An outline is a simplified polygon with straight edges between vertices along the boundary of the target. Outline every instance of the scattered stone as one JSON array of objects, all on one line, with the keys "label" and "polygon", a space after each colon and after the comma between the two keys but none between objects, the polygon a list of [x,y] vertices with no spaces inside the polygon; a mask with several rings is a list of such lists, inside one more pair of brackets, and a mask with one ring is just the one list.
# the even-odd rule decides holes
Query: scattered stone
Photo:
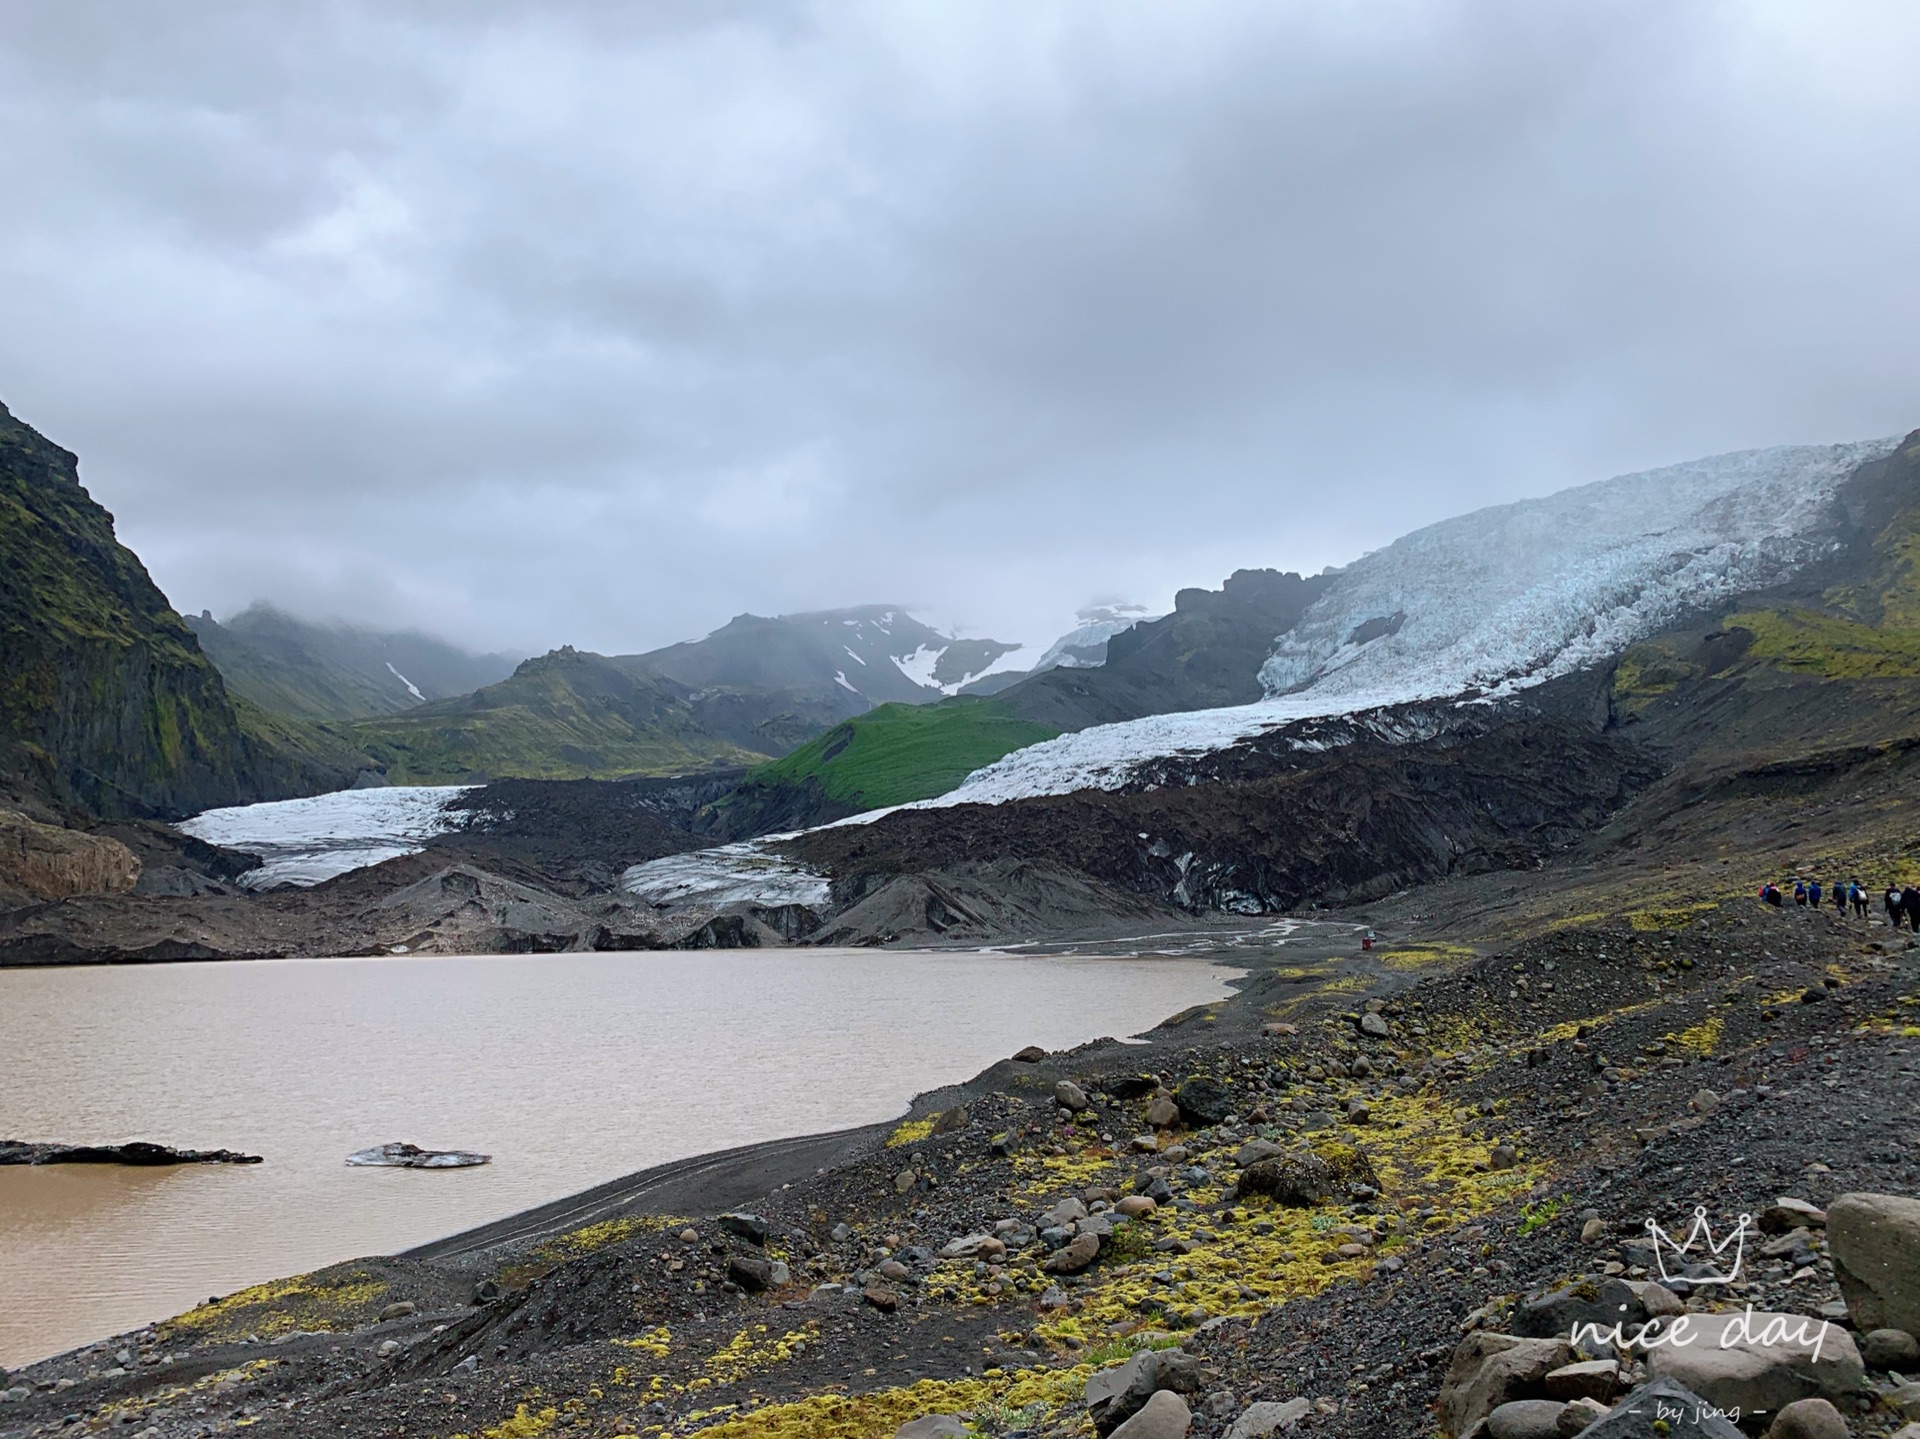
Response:
[{"label": "scattered stone", "polygon": [[389,1358],[398,1353],[402,1347],[398,1340],[390,1338],[381,1342],[376,1351],[377,1356],[381,1358]]},{"label": "scattered stone", "polygon": [[1596,1218],[1585,1221],[1580,1232],[1580,1239],[1582,1243],[1595,1244],[1604,1240],[1609,1232],[1608,1227],[1603,1220]]},{"label": "scattered stone", "polygon": [[1098,1256],[1100,1244],[1099,1236],[1091,1233],[1083,1233],[1074,1238],[1070,1243],[1048,1256],[1042,1267],[1047,1273],[1066,1274],[1077,1274],[1089,1267]]},{"label": "scattered stone", "polygon": [[1514,1399],[1538,1396],[1547,1374],[1575,1362],[1577,1356],[1564,1338],[1531,1338],[1485,1332],[1470,1333],[1456,1349],[1439,1394],[1439,1405],[1444,1427],[1450,1434],[1461,1435],[1504,1403]]},{"label": "scattered stone", "polygon": [[772,1267],[770,1261],[761,1257],[733,1256],[728,1260],[727,1277],[745,1291],[752,1294],[762,1293],[772,1286]]},{"label": "scattered stone", "polygon": [[913,1420],[900,1426],[895,1432],[894,1439],[963,1439],[971,1433],[958,1415],[936,1414]]},{"label": "scattered stone", "polygon": [[893,1182],[896,1192],[903,1194],[913,1188],[919,1177],[915,1171],[907,1169],[895,1175]]},{"label": "scattered stone", "polygon": [[1488,1156],[1488,1167],[1494,1170],[1506,1170],[1515,1167],[1518,1162],[1517,1151],[1513,1145],[1505,1143],[1494,1145]]},{"label": "scattered stone", "polygon": [[876,1273],[882,1278],[895,1283],[903,1282],[910,1278],[911,1272],[906,1265],[896,1259],[890,1258],[877,1265]]},{"label": "scattered stone", "polygon": [[1036,1045],[1029,1045],[1016,1052],[1011,1057],[1014,1062],[1026,1064],[1036,1064],[1041,1062],[1047,1057],[1047,1051]]},{"label": "scattered stone", "polygon": [[894,1314],[899,1306],[899,1297],[895,1291],[880,1285],[872,1284],[863,1289],[862,1297],[867,1304],[883,1314]]},{"label": "scattered stone", "polygon": [[1920,1335],[1920,1200],[1884,1194],[1853,1193],[1840,1196],[1828,1208],[1827,1233],[1835,1277],[1857,1329],[1864,1331],[1889,1328]]},{"label": "scattered stone", "polygon": [[1690,1107],[1698,1114],[1704,1117],[1709,1117],[1718,1112],[1723,1102],[1720,1096],[1712,1090],[1702,1088],[1694,1093],[1690,1101]]},{"label": "scattered stone", "polygon": [[1572,1400],[1564,1407],[1556,1426],[1556,1439],[1573,1439],[1607,1414],[1607,1406],[1590,1398]]},{"label": "scattered stone", "polygon": [[1830,1322],[1799,1315],[1761,1311],[1689,1315],[1692,1343],[1685,1348],[1674,1344],[1654,1347],[1647,1361],[1654,1374],[1670,1377],[1722,1409],[1739,1408],[1742,1413],[1775,1412],[1803,1397],[1851,1395],[1864,1378],[1864,1367],[1851,1335]]},{"label": "scattered stone", "polygon": [[1139,1412],[1112,1432],[1112,1439],[1184,1439],[1190,1432],[1192,1424],[1191,1412],[1185,1401],[1177,1394],[1168,1389],[1154,1393]]},{"label": "scattered stone", "polygon": [[385,1322],[411,1316],[416,1312],[416,1304],[412,1301],[400,1301],[384,1307],[377,1316],[379,1322]]},{"label": "scattered stone", "polygon": [[1084,1111],[1090,1107],[1086,1094],[1079,1086],[1070,1081],[1062,1080],[1056,1083],[1053,1096],[1055,1104],[1072,1112],[1078,1113]]},{"label": "scattered stone", "polygon": [[[1650,1317],[1643,1295],[1625,1279],[1610,1277],[1598,1281],[1584,1280],[1542,1295],[1525,1298],[1517,1304],[1510,1323],[1514,1334],[1530,1338],[1571,1337],[1576,1326],[1594,1325],[1604,1332],[1619,1324],[1629,1336]],[[1580,1341],[1592,1352],[1585,1333]]]},{"label": "scattered stone", "polygon": [[723,1230],[758,1246],[764,1246],[770,1233],[770,1223],[761,1216],[746,1212],[729,1212],[719,1216],[718,1223]]},{"label": "scattered stone", "polygon": [[1204,1128],[1222,1124],[1232,1111],[1232,1094],[1220,1081],[1202,1075],[1188,1081],[1175,1092],[1173,1099],[1183,1120],[1191,1127]]},{"label": "scattered stone", "polygon": [[994,1259],[1005,1255],[1006,1247],[1005,1242],[993,1235],[977,1234],[951,1240],[938,1252],[941,1259],[969,1258]]},{"label": "scattered stone", "polygon": [[972,1121],[968,1110],[964,1106],[942,1111],[935,1115],[932,1124],[931,1135],[940,1136],[957,1132],[966,1128]]},{"label": "scattered stone", "polygon": [[1598,1359],[1567,1365],[1548,1373],[1542,1383],[1547,1397],[1564,1401],[1585,1398],[1610,1402],[1620,1388],[1620,1367],[1615,1359]]},{"label": "scattered stone", "polygon": [[1146,1110],[1145,1121],[1148,1125],[1156,1129],[1163,1129],[1172,1127],[1180,1121],[1180,1109],[1169,1096],[1162,1096],[1155,1099]]},{"label": "scattered stone", "polygon": [[[681,1230],[678,1237],[684,1243],[696,1243],[699,1239],[698,1231],[690,1226]],[[835,1235],[837,1242],[841,1242],[838,1235]],[[851,1230],[846,1237],[851,1237]],[[838,1228],[845,1228],[845,1226],[838,1226]]]},{"label": "scattered stone", "polygon": [[1348,1100],[1346,1108],[1347,1122],[1354,1124],[1365,1124],[1370,1122],[1371,1113],[1370,1106],[1362,1099],[1357,1096]]},{"label": "scattered stone", "polygon": [[1235,1164],[1241,1168],[1245,1168],[1262,1160],[1277,1158],[1284,1152],[1279,1145],[1265,1139],[1256,1138],[1241,1146],[1232,1157]]},{"label": "scattered stone", "polygon": [[1390,1025],[1383,1015],[1370,1011],[1360,1015],[1358,1026],[1361,1033],[1371,1038],[1388,1038],[1391,1033]]},{"label": "scattered stone", "polygon": [[1834,1405],[1824,1398],[1808,1398],[1788,1404],[1775,1417],[1767,1432],[1767,1439],[1850,1439],[1847,1423]]},{"label": "scattered stone", "polygon": [[1257,1162],[1242,1172],[1239,1179],[1239,1192],[1244,1195],[1265,1195],[1284,1205],[1306,1207],[1322,1202],[1333,1194],[1336,1182],[1331,1165],[1312,1152],[1300,1152]]},{"label": "scattered stone", "polygon": [[1312,1411],[1312,1404],[1308,1399],[1301,1397],[1281,1402],[1262,1401],[1249,1406],[1236,1420],[1228,1431],[1226,1439],[1264,1439],[1268,1436],[1293,1429],[1304,1416]]},{"label": "scattered stone", "polygon": [[1827,1222],[1826,1212],[1808,1202],[1791,1196],[1780,1196],[1758,1216],[1758,1224],[1762,1232],[1769,1235],[1787,1234],[1797,1227],[1824,1228]]},{"label": "scattered stone", "polygon": [[1138,1218],[1152,1213],[1157,1207],[1156,1201],[1145,1195],[1129,1195],[1118,1200],[1114,1207],[1115,1213],[1127,1218]]},{"label": "scattered stone", "polygon": [[1566,1407],[1565,1402],[1549,1399],[1525,1399],[1506,1402],[1492,1410],[1487,1418],[1486,1431],[1491,1439],[1557,1439],[1558,1423]]},{"label": "scattered stone", "polygon": [[1920,1366],[1920,1341],[1906,1331],[1890,1328],[1882,1328],[1869,1331],[1859,1342],[1863,1360],[1868,1369],[1878,1371],[1894,1369],[1906,1374],[1912,1366]]},{"label": "scattered stone", "polygon": [[1143,1350],[1122,1364],[1097,1371],[1087,1382],[1083,1397],[1096,1429],[1102,1435],[1110,1435],[1125,1421],[1141,1411],[1155,1393],[1166,1391],[1188,1394],[1197,1393],[1202,1383],[1197,1360],[1180,1350]]}]

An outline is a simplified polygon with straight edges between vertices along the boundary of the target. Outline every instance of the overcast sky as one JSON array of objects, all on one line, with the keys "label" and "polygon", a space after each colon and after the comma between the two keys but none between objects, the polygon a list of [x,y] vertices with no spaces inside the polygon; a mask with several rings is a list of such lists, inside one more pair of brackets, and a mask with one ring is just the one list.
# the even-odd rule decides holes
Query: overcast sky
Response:
[{"label": "overcast sky", "polygon": [[1457,511],[1725,449],[1867,437],[1920,426],[1920,9],[1907,1],[1279,0],[586,3],[9,0],[0,55],[0,401],[81,456],[83,477],[179,608],[225,615],[256,599],[532,653],[560,643],[627,652],[703,633],[732,616],[889,600],[975,633],[1045,644],[1089,602],[1169,600],[1244,565],[1319,570]]}]

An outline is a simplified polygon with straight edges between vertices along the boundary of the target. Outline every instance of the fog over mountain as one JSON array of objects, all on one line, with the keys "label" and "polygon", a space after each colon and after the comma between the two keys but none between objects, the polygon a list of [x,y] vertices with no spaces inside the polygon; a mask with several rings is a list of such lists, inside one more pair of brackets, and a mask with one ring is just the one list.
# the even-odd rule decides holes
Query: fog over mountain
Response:
[{"label": "fog over mountain", "polygon": [[227,614],[263,598],[298,613],[438,632],[476,649],[534,653],[561,642],[626,654],[706,634],[739,613],[784,614],[886,600],[942,626],[1046,648],[1090,602],[1120,598],[1164,612],[1176,591],[1254,565],[1315,572],[1453,513],[1708,454],[1896,433],[1910,424],[1920,345],[1912,166],[1920,104],[1908,74],[1920,13],[1892,3],[1580,6],[1416,0],[1382,6],[981,4],[338,4],[289,10],[184,0],[154,27],[101,0],[21,0],[0,41],[0,398],[86,457],[83,477],[176,606]]}]

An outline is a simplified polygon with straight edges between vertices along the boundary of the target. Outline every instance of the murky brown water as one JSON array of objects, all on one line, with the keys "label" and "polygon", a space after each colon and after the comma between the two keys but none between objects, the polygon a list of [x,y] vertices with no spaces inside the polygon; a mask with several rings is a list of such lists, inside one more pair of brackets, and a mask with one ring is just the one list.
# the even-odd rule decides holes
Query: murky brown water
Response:
[{"label": "murky brown water", "polygon": [[[320,960],[0,972],[0,1137],[91,1143],[145,1138],[181,1146],[240,1149],[266,1156],[261,1166],[0,1168],[0,1364],[13,1365],[181,1311],[211,1295],[362,1254],[393,1252],[672,1158],[760,1140],[876,1121],[900,1113],[913,1093],[965,1078],[1029,1042],[1052,1048],[1144,1030],[1181,1008],[1224,995],[1233,972],[1188,959],[1066,959],[825,951]],[[476,1170],[430,1172],[346,1168],[347,1152],[392,1139],[491,1152],[495,1162]]]}]

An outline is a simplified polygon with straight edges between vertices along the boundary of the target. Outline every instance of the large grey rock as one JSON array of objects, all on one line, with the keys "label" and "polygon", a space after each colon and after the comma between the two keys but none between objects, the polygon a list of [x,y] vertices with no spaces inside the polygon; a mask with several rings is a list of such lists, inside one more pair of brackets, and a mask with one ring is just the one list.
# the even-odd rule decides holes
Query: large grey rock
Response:
[{"label": "large grey rock", "polygon": [[1061,1107],[1076,1113],[1086,1110],[1089,1106],[1089,1102],[1083,1090],[1071,1081],[1063,1080],[1057,1082],[1054,1091],[1054,1102]]},{"label": "large grey rock", "polygon": [[1563,1409],[1556,1425],[1557,1439],[1573,1439],[1606,1415],[1607,1405],[1590,1398],[1582,1398],[1568,1402]]},{"label": "large grey rock", "polygon": [[1586,1398],[1610,1402],[1621,1389],[1619,1362],[1613,1359],[1598,1359],[1568,1365],[1548,1373],[1543,1382],[1544,1391],[1549,1398],[1565,1401]]},{"label": "large grey rock", "polygon": [[1206,1076],[1200,1076],[1186,1082],[1172,1095],[1182,1118],[1191,1126],[1198,1129],[1221,1124],[1232,1110],[1231,1092],[1221,1082]]},{"label": "large grey rock", "polygon": [[1486,1430],[1491,1439],[1557,1439],[1558,1422],[1567,1405],[1562,1401],[1542,1399],[1512,1400],[1495,1408],[1488,1417]]},{"label": "large grey rock", "polygon": [[1290,1430],[1313,1409],[1311,1403],[1307,1398],[1296,1398],[1282,1402],[1263,1401],[1253,1404],[1240,1414],[1228,1432],[1227,1439],[1264,1439],[1268,1436]]},{"label": "large grey rock", "polygon": [[1279,1145],[1265,1139],[1255,1138],[1240,1147],[1233,1155],[1233,1161],[1238,1167],[1245,1168],[1260,1161],[1276,1158],[1284,1152]]},{"label": "large grey rock", "polygon": [[1139,1412],[1113,1431],[1112,1439],[1186,1439],[1192,1424],[1191,1412],[1185,1401],[1177,1394],[1168,1389],[1154,1393]]},{"label": "large grey rock", "polygon": [[1306,1207],[1322,1202],[1333,1194],[1338,1182],[1331,1166],[1323,1159],[1309,1151],[1256,1161],[1241,1173],[1238,1186],[1241,1195],[1265,1195],[1284,1205]]},{"label": "large grey rock", "polygon": [[1440,1391],[1439,1403],[1444,1430],[1460,1436],[1500,1405],[1514,1399],[1542,1397],[1545,1375],[1574,1361],[1575,1353],[1564,1339],[1532,1338],[1482,1332],[1469,1334],[1456,1349]]},{"label": "large grey rock", "polygon": [[1920,1365],[1920,1342],[1913,1335],[1901,1330],[1883,1328],[1867,1332],[1859,1343],[1863,1360],[1869,1370],[1897,1370],[1904,1374],[1912,1372]]},{"label": "large grey rock", "polygon": [[1097,1432],[1108,1436],[1123,1422],[1142,1410],[1154,1393],[1168,1391],[1190,1394],[1197,1393],[1201,1385],[1198,1361],[1181,1350],[1144,1350],[1123,1364],[1098,1371],[1088,1381],[1083,1395]]},{"label": "large grey rock", "polygon": [[1854,1193],[1840,1196],[1827,1209],[1827,1236],[1836,1277],[1855,1325],[1861,1332],[1888,1327],[1920,1335],[1920,1200],[1884,1194]]},{"label": "large grey rock", "polygon": [[899,1427],[895,1432],[894,1439],[964,1439],[970,1433],[961,1419],[956,1415],[938,1414],[915,1419]]},{"label": "large grey rock", "polygon": [[[1566,1339],[1591,1353],[1604,1347],[1593,1342],[1589,1325],[1608,1335],[1618,1325],[1623,1335],[1630,1340],[1650,1316],[1644,1297],[1630,1282],[1617,1278],[1585,1279],[1552,1292],[1522,1300],[1516,1307],[1511,1324],[1514,1333],[1525,1337]],[[1582,1329],[1577,1341],[1574,1336],[1576,1326]]]},{"label": "large grey rock", "polygon": [[1850,1439],[1848,1427],[1843,1417],[1831,1402],[1821,1398],[1809,1398],[1789,1404],[1777,1414],[1767,1432],[1767,1439]]},{"label": "large grey rock", "polygon": [[1865,1369],[1851,1335],[1831,1321],[1799,1315],[1743,1311],[1738,1313],[1689,1315],[1684,1330],[1676,1320],[1671,1342],[1652,1348],[1647,1360],[1653,1373],[1672,1378],[1722,1410],[1737,1408],[1744,1414],[1775,1413],[1796,1400],[1815,1396],[1842,1397],[1860,1388]]},{"label": "large grey rock", "polygon": [[1100,1245],[1100,1238],[1094,1233],[1082,1233],[1066,1245],[1050,1254],[1041,1267],[1047,1272],[1059,1274],[1077,1274],[1090,1267],[1098,1256]]},{"label": "large grey rock", "polygon": [[1745,1439],[1738,1427],[1717,1413],[1706,1400],[1670,1378],[1658,1378],[1634,1390],[1609,1412],[1581,1432],[1580,1439]]}]

